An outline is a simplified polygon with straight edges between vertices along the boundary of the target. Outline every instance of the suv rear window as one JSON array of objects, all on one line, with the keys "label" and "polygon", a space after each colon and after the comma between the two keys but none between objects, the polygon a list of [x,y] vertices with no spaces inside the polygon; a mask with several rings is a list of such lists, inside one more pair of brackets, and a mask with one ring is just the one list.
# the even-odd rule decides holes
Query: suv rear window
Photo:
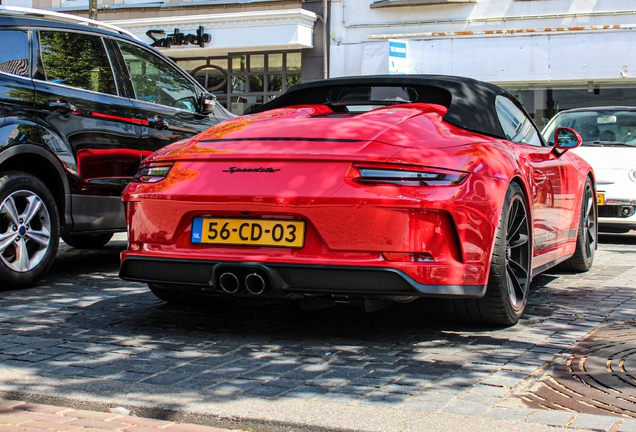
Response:
[{"label": "suv rear window", "polygon": [[117,91],[111,66],[102,39],[96,36],[68,32],[46,31],[39,32],[41,66],[47,81],[71,86],[87,90],[116,95]]},{"label": "suv rear window", "polygon": [[11,30],[0,30],[0,39],[2,42],[0,45],[0,71],[15,75],[24,76],[29,76],[29,59],[28,37],[27,33],[23,31]]}]

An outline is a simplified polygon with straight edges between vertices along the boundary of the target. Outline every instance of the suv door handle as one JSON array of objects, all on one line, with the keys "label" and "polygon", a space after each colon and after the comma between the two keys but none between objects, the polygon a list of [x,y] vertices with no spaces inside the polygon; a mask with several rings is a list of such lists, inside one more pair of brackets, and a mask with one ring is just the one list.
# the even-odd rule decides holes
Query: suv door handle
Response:
[{"label": "suv door handle", "polygon": [[63,114],[67,114],[70,112],[76,111],[77,109],[76,107],[67,101],[63,99],[57,99],[56,101],[52,101],[48,104],[50,108],[52,108],[59,113]]},{"label": "suv door handle", "polygon": [[155,116],[151,118],[146,119],[148,120],[148,125],[160,130],[169,128],[169,123],[161,117],[159,116]]}]

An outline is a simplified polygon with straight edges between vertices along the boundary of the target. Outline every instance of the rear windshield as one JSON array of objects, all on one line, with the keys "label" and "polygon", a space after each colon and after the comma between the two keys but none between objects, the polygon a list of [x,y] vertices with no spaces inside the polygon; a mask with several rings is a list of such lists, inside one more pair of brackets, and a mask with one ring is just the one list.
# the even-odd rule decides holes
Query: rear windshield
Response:
[{"label": "rear windshield", "polygon": [[594,146],[636,146],[636,110],[592,110],[588,111],[579,111],[559,114],[547,125],[543,132],[544,138],[549,142],[553,142],[554,131],[559,127],[569,127],[576,130],[581,136],[583,140],[583,145]]}]

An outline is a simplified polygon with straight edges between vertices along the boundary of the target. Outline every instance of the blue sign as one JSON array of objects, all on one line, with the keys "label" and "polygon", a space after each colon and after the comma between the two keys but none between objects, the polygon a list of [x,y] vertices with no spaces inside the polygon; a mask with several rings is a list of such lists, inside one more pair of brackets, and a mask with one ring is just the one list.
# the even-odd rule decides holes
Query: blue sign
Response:
[{"label": "blue sign", "polygon": [[407,46],[406,42],[390,41],[389,42],[389,56],[391,57],[406,58],[407,56]]}]

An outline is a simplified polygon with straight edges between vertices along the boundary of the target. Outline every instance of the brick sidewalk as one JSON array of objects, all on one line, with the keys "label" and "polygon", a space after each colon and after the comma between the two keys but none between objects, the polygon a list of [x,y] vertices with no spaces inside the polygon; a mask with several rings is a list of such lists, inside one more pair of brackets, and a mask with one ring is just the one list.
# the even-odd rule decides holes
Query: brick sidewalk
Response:
[{"label": "brick sidewalk", "polygon": [[21,402],[0,399],[0,431],[13,431],[17,432],[36,431],[52,431],[61,432],[65,431],[90,432],[108,431],[147,432],[167,431],[176,432],[229,432],[228,430],[212,427],[189,424],[184,424],[171,421],[142,418],[131,415],[123,408],[116,408],[109,412],[98,412],[47,405]]}]

